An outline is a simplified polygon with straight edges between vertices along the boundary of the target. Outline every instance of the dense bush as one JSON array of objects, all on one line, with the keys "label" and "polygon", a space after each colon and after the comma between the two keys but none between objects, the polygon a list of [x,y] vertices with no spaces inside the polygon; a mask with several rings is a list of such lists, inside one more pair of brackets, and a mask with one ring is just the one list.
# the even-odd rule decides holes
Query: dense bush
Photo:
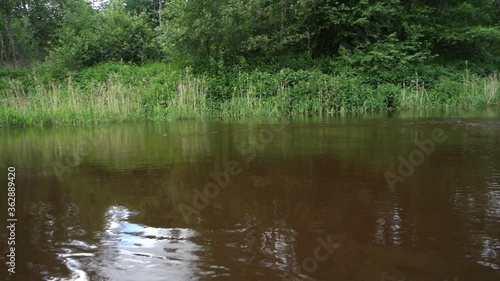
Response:
[{"label": "dense bush", "polygon": [[[196,74],[189,69],[180,69],[172,64],[154,63],[138,66],[133,64],[105,63],[77,71],[69,78],[55,82],[38,77],[36,73],[20,69],[4,69],[0,72],[3,90],[0,96],[0,126],[20,126],[66,124],[90,124],[104,122],[216,117],[236,118],[255,116],[275,116],[361,113],[385,110],[422,108],[496,106],[500,105],[500,85],[497,74],[481,77],[465,71],[460,75],[444,75],[428,84],[425,75],[410,77],[401,84],[387,83],[375,84],[367,81],[364,77],[345,74],[330,74],[317,70],[296,70],[285,68],[278,71],[232,71],[218,75]],[[445,74],[454,70],[441,69]]]},{"label": "dense bush", "polygon": [[108,61],[139,63],[158,56],[158,49],[153,42],[154,32],[148,24],[144,16],[130,14],[118,3],[100,12],[95,11],[86,3],[78,1],[66,10],[61,27],[58,33],[58,39],[55,43],[46,62],[48,69],[58,77],[64,76],[68,72]]}]

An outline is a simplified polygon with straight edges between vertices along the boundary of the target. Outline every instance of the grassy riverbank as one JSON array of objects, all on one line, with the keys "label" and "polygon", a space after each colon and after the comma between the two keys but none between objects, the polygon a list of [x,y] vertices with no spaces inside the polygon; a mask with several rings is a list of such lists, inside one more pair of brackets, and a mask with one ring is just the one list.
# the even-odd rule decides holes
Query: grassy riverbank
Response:
[{"label": "grassy riverbank", "polygon": [[376,82],[369,77],[311,68],[306,70],[296,70],[288,68],[262,70],[234,69],[209,75],[204,72],[194,73],[190,69],[159,63],[137,66],[125,64],[108,63],[78,71],[63,79],[53,79],[44,75],[40,69],[15,69],[3,70],[0,87],[0,127],[48,126],[74,124],[89,124],[151,120],[155,121],[219,117],[230,118],[301,115],[353,114],[386,110],[398,110],[436,108],[472,108],[488,106],[498,106],[500,102],[500,88],[497,74],[482,75],[470,74],[467,68],[460,72],[449,71],[418,73],[399,82]]}]

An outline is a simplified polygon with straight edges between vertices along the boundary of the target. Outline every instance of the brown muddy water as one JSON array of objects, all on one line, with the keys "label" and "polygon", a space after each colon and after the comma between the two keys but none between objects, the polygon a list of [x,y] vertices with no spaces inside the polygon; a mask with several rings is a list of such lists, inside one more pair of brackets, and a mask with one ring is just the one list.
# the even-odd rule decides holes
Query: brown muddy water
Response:
[{"label": "brown muddy water", "polygon": [[[0,162],[2,183],[0,231],[0,280],[111,280],[115,281],[196,280],[459,280],[500,280],[500,112],[493,110],[469,113],[407,113],[371,115],[357,117],[218,122],[183,121],[161,124],[126,124],[76,128],[14,129],[0,131]],[[8,169],[15,167],[15,230],[8,228],[7,205]],[[15,236],[15,264],[8,264],[12,248],[8,244],[13,232]],[[7,271],[15,265],[15,273]]]}]

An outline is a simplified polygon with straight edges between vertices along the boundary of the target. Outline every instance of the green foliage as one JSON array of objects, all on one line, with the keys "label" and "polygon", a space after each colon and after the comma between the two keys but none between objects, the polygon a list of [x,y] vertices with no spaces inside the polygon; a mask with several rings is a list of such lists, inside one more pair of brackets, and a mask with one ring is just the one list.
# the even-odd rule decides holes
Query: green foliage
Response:
[{"label": "green foliage", "polygon": [[0,7],[0,64],[7,65],[27,65],[40,60],[46,55],[47,48],[55,33],[62,14],[61,12],[64,1],[56,0],[2,0]]},{"label": "green foliage", "polygon": [[[460,75],[449,75],[456,70],[434,69],[435,73],[426,68],[427,76],[416,74],[399,85],[391,83],[372,84],[363,77],[343,74],[326,74],[319,70],[296,70],[285,68],[275,72],[254,70],[250,71],[233,70],[221,75],[194,74],[190,69],[182,69],[172,64],[154,63],[138,66],[132,64],[106,63],[78,71],[71,77],[56,83],[39,78],[36,73],[21,69],[1,69],[0,74],[4,89],[0,98],[0,126],[40,126],[70,124],[88,124],[125,121],[186,119],[215,117],[236,118],[258,116],[271,116],[341,114],[354,114],[385,110],[426,108],[496,106],[500,105],[500,85],[496,74],[483,77],[472,74],[467,70]],[[430,78],[435,83],[426,83]],[[440,78],[431,78],[437,74]]]},{"label": "green foliage", "polygon": [[227,0],[214,2],[197,0],[191,1],[175,0],[167,3],[164,11],[166,23],[162,26],[160,40],[166,53],[172,58],[179,58],[195,64],[210,64],[211,60],[238,63],[241,57],[250,58],[256,56],[268,57],[272,55],[297,54],[303,51],[308,46],[306,40],[312,41],[312,29],[307,24],[307,17],[312,15],[315,5],[311,6],[314,1],[297,0],[269,1],[253,0],[249,1]]},{"label": "green foliage", "polygon": [[[448,1],[444,3],[430,3],[426,1],[405,1],[401,0],[381,1],[345,1],[337,2],[318,0],[247,1],[229,0],[215,2],[175,0],[167,4],[164,11],[166,24],[161,28],[158,40],[171,60],[187,61],[198,70],[217,73],[225,72],[224,67],[236,67],[246,70],[258,69],[266,71],[277,71],[282,68],[303,69],[319,68],[325,73],[353,70],[356,75],[362,75],[375,85],[382,83],[400,83],[426,65],[448,65],[467,60],[471,63],[480,63],[486,74],[498,70],[500,55],[498,51],[498,15],[492,1]],[[334,57],[329,69],[323,64],[330,56]]]},{"label": "green foliage", "polygon": [[115,61],[138,63],[157,56],[157,51],[152,41],[154,33],[142,15],[133,15],[125,11],[119,2],[109,6],[104,11],[98,12],[94,10],[86,3],[80,1],[67,9],[63,20],[63,24],[59,33],[59,38],[49,56],[47,63],[57,76],[62,76],[70,70],[75,70],[94,65],[102,62]]},{"label": "green foliage", "polygon": [[[20,94],[17,101],[27,104],[15,124],[32,124],[39,117],[45,120],[85,120],[83,113],[71,107],[73,101],[100,106],[105,117],[105,105],[85,100],[84,96],[110,92],[116,94],[110,87],[135,92],[133,108],[141,108],[134,120],[150,119],[195,118],[219,115],[227,117],[352,113],[391,109],[450,106],[481,106],[498,104],[498,84],[496,74],[500,65],[500,14],[493,0],[414,1],[406,0],[373,1],[285,0],[227,0],[213,1],[191,0],[152,1],[140,0],[112,0],[100,7],[94,7],[85,0],[11,0],[0,7],[0,64],[15,65],[32,63],[48,53],[44,62],[27,70],[12,68],[0,71],[0,91]],[[38,112],[42,105],[56,112],[51,117]],[[0,108],[8,120],[20,111]],[[56,106],[41,98],[44,93],[61,102]],[[73,109],[66,117],[58,106],[63,104]],[[12,94],[3,98],[3,105],[13,106]],[[59,85],[61,89],[52,89],[50,85]],[[36,98],[27,98],[33,92]],[[31,119],[19,119],[21,115]]]},{"label": "green foliage", "polygon": [[451,59],[456,58],[463,60],[476,61],[486,64],[495,65],[497,68],[500,63],[499,48],[497,47],[500,43],[500,29],[499,25],[500,15],[497,1],[477,0],[479,1],[456,1],[438,10],[434,15],[437,19],[435,20],[437,25],[434,35],[435,39],[435,51]]},{"label": "green foliage", "polygon": [[29,70],[25,68],[7,67],[9,68],[0,68],[0,92],[4,92],[7,88],[9,78],[10,79],[14,79],[21,82],[22,83],[28,83],[29,79]]}]

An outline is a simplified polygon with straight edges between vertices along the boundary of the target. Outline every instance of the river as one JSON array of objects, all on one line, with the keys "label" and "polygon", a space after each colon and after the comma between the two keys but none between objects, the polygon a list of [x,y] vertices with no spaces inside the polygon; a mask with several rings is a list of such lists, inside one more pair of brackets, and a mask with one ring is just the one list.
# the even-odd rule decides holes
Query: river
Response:
[{"label": "river", "polygon": [[492,109],[472,112],[413,112],[343,117],[224,121],[179,121],[167,123],[141,123],[75,127],[0,130],[0,164],[3,182],[1,228],[5,229],[7,214],[7,166],[15,167],[16,204],[15,253],[15,274],[10,274],[4,265],[8,260],[7,232],[1,231],[0,280],[108,280],[112,281],[199,280],[449,280],[500,280],[500,111]]}]

